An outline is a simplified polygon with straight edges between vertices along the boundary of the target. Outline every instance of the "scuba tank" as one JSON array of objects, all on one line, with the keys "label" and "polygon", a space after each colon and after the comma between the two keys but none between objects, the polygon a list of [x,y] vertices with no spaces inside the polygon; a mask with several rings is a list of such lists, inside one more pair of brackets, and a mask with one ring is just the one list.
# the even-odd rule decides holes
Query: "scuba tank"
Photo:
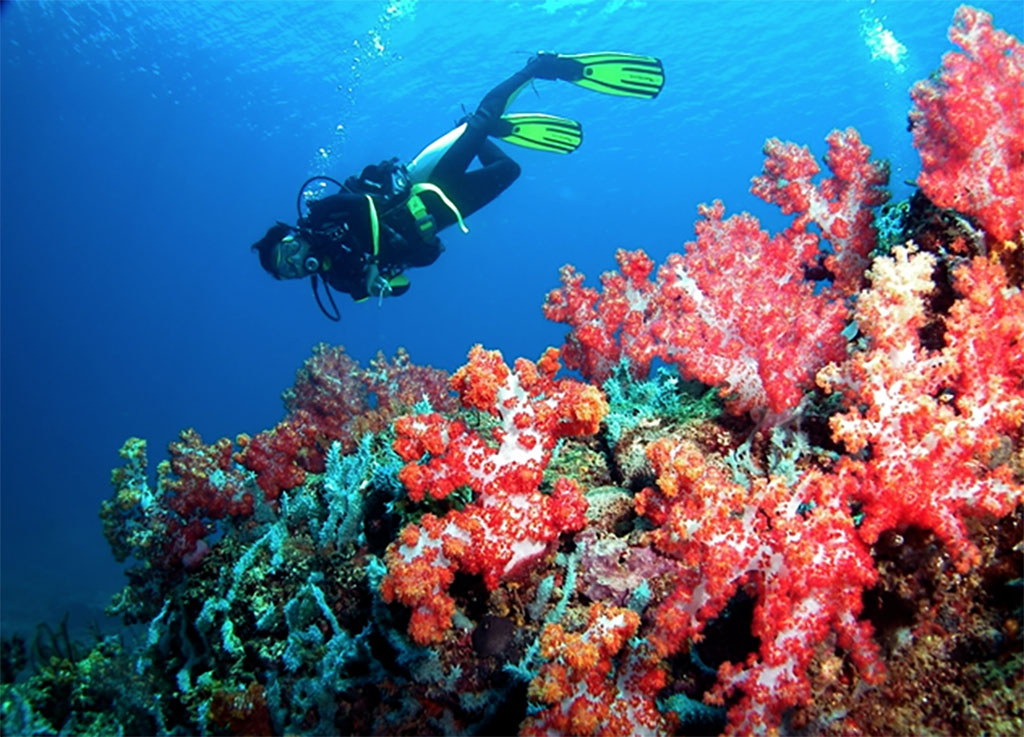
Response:
[{"label": "scuba tank", "polygon": [[391,239],[400,241],[400,246],[409,247],[411,238],[433,245],[437,240],[437,221],[428,211],[418,194],[419,187],[412,184],[407,167],[395,157],[375,165],[367,165],[358,177],[353,176],[346,179],[344,188],[351,193],[368,195],[372,198],[381,222]]}]

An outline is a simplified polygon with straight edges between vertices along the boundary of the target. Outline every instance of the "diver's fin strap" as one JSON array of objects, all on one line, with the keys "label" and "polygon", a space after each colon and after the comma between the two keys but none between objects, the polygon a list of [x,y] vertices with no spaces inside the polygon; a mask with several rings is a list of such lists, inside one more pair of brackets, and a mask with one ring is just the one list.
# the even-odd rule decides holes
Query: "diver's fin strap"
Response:
[{"label": "diver's fin strap", "polygon": [[[413,200],[420,200],[418,207],[423,207],[423,214],[427,211],[418,195],[423,191],[427,191],[437,195],[444,205],[449,208],[454,215],[460,228],[463,233],[468,233],[469,229],[465,224],[460,211],[451,199],[437,186],[428,182],[413,184],[411,188],[411,195],[409,199],[409,208],[414,217],[417,218],[417,214],[413,210]],[[419,226],[419,220],[417,222]]]}]

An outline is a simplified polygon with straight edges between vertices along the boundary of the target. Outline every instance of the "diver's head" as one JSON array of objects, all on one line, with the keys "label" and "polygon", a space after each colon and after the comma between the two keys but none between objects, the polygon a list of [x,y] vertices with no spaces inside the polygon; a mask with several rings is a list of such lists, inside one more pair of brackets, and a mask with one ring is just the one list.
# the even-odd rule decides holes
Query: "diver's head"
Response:
[{"label": "diver's head", "polygon": [[313,254],[310,242],[300,234],[296,234],[290,226],[280,223],[269,229],[265,237],[251,247],[259,252],[261,267],[277,279],[293,279],[306,277],[316,272],[320,265],[319,259]]},{"label": "diver's head", "polygon": [[319,268],[319,259],[312,255],[310,243],[300,235],[287,235],[275,244],[272,250],[273,272],[279,279],[288,279],[303,278],[316,272]]}]

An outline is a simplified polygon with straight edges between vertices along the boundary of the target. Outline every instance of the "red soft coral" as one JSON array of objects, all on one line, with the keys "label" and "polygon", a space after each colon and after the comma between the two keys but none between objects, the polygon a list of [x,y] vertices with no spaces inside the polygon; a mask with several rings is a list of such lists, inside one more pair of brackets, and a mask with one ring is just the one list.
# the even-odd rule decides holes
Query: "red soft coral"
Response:
[{"label": "red soft coral", "polygon": [[433,408],[440,411],[453,410],[456,405],[448,385],[449,376],[442,370],[412,364],[406,351],[400,347],[390,361],[381,352],[364,368],[346,353],[343,346],[332,346],[322,343],[314,347],[313,354],[296,373],[295,385],[283,393],[284,403],[290,414],[286,421],[292,421],[297,413],[305,412],[300,421],[316,430],[321,454],[334,441],[340,442],[345,452],[352,452],[359,438],[366,433],[383,431],[398,413],[407,411],[421,399],[430,402]]},{"label": "red soft coral", "polygon": [[257,483],[264,492],[267,502],[275,503],[281,492],[301,485],[305,480],[307,471],[323,472],[323,457],[317,446],[318,430],[309,413],[301,410],[292,413],[272,429],[261,432],[251,438],[241,434],[238,440],[243,449],[234,455],[239,463],[256,474]]},{"label": "red soft coral", "polygon": [[196,568],[211,550],[206,538],[215,531],[215,521],[228,517],[247,517],[253,515],[255,499],[247,487],[244,471],[232,461],[233,443],[226,437],[211,445],[205,445],[196,430],[190,428],[181,432],[179,440],[169,444],[170,460],[158,466],[159,486],[163,491],[159,510],[149,510],[162,521],[163,554],[158,562],[165,568]]},{"label": "red soft coral", "polygon": [[486,351],[478,345],[470,351],[469,362],[452,376],[452,386],[458,390],[463,405],[494,415],[500,423],[486,439],[483,433],[467,429],[461,420],[446,420],[439,413],[398,418],[394,448],[407,463],[399,474],[412,499],[444,498],[459,486],[471,486],[478,498],[463,510],[452,510],[442,519],[426,514],[417,525],[410,525],[387,551],[388,574],[381,585],[385,601],[400,601],[413,609],[409,633],[418,644],[439,640],[450,625],[455,604],[446,591],[456,570],[480,575],[490,589],[544,553],[562,532],[583,528],[587,503],[575,482],[560,477],[549,495],[538,491],[542,476],[557,438],[595,433],[608,408],[599,390],[574,381],[553,379],[558,368],[557,353],[549,350],[537,365],[521,358],[511,371],[497,351]]},{"label": "red soft coral", "polygon": [[[620,360],[625,359],[634,378],[646,376],[654,357],[679,364],[682,375],[719,387],[732,413],[754,412],[761,419],[778,419],[798,404],[820,366],[844,356],[845,342],[841,334],[847,314],[843,299],[859,288],[867,254],[874,242],[871,209],[887,200],[888,165],[870,159],[870,151],[853,128],[829,134],[826,161],[834,175],[818,184],[811,182],[820,169],[806,148],[769,140],[764,172],[754,180],[753,192],[797,217],[785,232],[771,237],[753,216],[745,213],[725,219],[722,202],[701,206],[696,241],[687,243],[683,255],[671,254],[652,282],[653,262],[641,251],[619,251],[616,256],[621,271],[602,274],[603,292],[583,285],[583,277],[568,265],[561,270],[562,287],[549,293],[543,309],[547,318],[571,325],[564,349],[567,364],[595,383],[607,380]],[[821,256],[836,278],[833,289],[817,289],[805,275]],[[807,229],[814,222],[832,245],[830,254],[819,254],[819,237]]]},{"label": "red soft coral", "polygon": [[817,240],[809,233],[769,236],[754,217],[746,213],[723,220],[724,207],[719,202],[699,208],[705,219],[697,224],[697,242],[687,243],[685,257],[673,254],[658,272],[663,311],[654,328],[664,359],[678,363],[683,375],[720,388],[730,410],[737,414],[753,410],[781,414],[798,403],[818,367],[845,353],[845,340],[841,334],[847,313],[844,304],[823,294],[815,294],[813,284],[803,279],[803,267],[817,251]]},{"label": "red soft coral", "polygon": [[615,254],[621,271],[608,271],[601,276],[602,292],[583,286],[584,276],[568,264],[559,271],[563,286],[549,293],[543,307],[546,319],[571,325],[573,329],[566,337],[563,355],[568,367],[578,369],[589,381],[604,382],[624,357],[634,379],[646,378],[652,360],[657,357],[658,349],[650,330],[650,325],[659,309],[655,285],[649,279],[655,264],[642,250],[632,251],[620,250]]},{"label": "red soft coral", "polygon": [[585,630],[580,633],[567,633],[560,624],[547,624],[540,638],[541,653],[547,660],[531,683],[529,693],[531,700],[547,707],[542,711],[527,718],[520,728],[520,735],[581,735],[667,734],[675,721],[658,713],[655,697],[666,681],[664,671],[646,661],[627,645],[640,626],[640,616],[631,610],[594,602],[590,607]]},{"label": "red soft coral", "polygon": [[657,474],[657,489],[646,489],[637,500],[637,510],[659,524],[652,537],[657,550],[679,561],[671,592],[655,607],[647,642],[664,658],[701,638],[705,624],[720,614],[741,585],[755,596],[752,633],[761,644],[743,663],[724,663],[719,671],[719,682],[708,698],[719,704],[735,689],[743,694],[729,709],[730,732],[757,733],[776,727],[785,708],[809,701],[811,694],[807,668],[819,645],[834,631],[839,645],[848,651],[865,679],[875,683],[883,674],[877,646],[872,640],[870,624],[857,620],[862,608],[862,592],[878,578],[866,545],[859,538],[844,499],[828,477],[810,474],[791,489],[780,479],[755,478],[749,490],[730,481],[721,470],[706,463],[695,444],[664,436],[646,450]]},{"label": "red soft coral", "polygon": [[1023,239],[1024,224],[1024,45],[1010,34],[993,28],[990,14],[964,5],[957,10],[948,36],[963,52],[947,52],[937,78],[920,81],[910,91],[915,105],[910,114],[915,144],[923,162],[918,184],[930,200],[941,207],[952,208],[974,218],[983,229],[999,240]]},{"label": "red soft coral", "polygon": [[896,248],[892,258],[877,258],[871,273],[873,285],[857,302],[857,321],[868,340],[867,349],[856,353],[842,366],[831,365],[819,373],[818,383],[829,391],[841,389],[850,408],[830,420],[834,435],[852,454],[870,448],[868,458],[843,458],[837,473],[851,496],[862,504],[865,518],[858,533],[870,543],[884,530],[915,525],[933,530],[948,546],[960,571],[967,570],[980,555],[968,538],[963,517],[988,513],[1003,517],[1024,499],[1024,487],[1015,482],[1009,465],[995,458],[994,451],[1020,434],[1024,413],[1024,294],[1007,286],[1003,268],[980,257],[956,270],[955,287],[962,295],[945,318],[947,347],[937,352],[922,347],[918,331],[925,321],[923,297],[932,290],[933,255]]},{"label": "red soft coral", "polygon": [[887,201],[890,193],[884,188],[889,178],[888,163],[870,160],[870,148],[862,143],[856,129],[849,128],[844,131],[834,130],[826,137],[829,147],[824,159],[834,175],[815,186],[812,179],[820,170],[808,148],[774,138],[767,141],[763,150],[767,157],[762,174],[752,179],[751,192],[766,201],[778,204],[784,214],[798,214],[788,233],[792,235],[805,232],[808,225],[815,224],[833,249],[825,260],[825,265],[835,277],[834,287],[844,294],[853,294],[859,290],[868,264],[868,254],[875,244],[876,235],[871,209]]}]

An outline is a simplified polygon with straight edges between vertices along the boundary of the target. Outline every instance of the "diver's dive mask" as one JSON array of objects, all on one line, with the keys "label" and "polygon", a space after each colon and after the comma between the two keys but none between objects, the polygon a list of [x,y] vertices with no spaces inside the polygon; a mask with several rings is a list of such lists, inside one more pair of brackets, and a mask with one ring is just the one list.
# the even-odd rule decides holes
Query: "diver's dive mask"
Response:
[{"label": "diver's dive mask", "polygon": [[318,271],[320,264],[319,259],[310,253],[311,248],[309,242],[300,236],[288,235],[275,245],[275,256],[274,267],[276,275],[282,279],[303,278]]}]

